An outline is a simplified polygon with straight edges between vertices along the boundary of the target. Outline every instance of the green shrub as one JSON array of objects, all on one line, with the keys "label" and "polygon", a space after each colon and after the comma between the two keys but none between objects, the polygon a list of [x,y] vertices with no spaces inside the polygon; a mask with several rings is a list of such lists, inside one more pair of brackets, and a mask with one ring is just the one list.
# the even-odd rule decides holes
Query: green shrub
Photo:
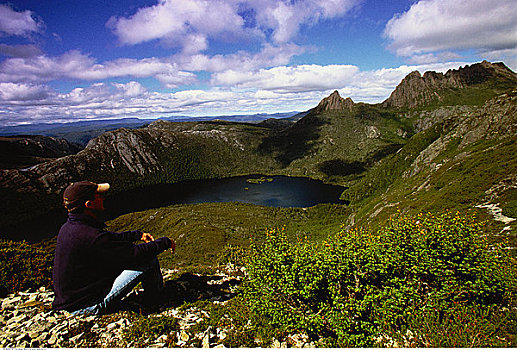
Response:
[{"label": "green shrub", "polygon": [[143,347],[148,345],[162,335],[167,335],[166,346],[171,347],[176,346],[176,332],[179,328],[177,321],[174,317],[155,317],[151,316],[147,317],[143,316],[138,316],[134,321],[130,327],[124,329],[123,334],[123,339],[134,347]]},{"label": "green shrub", "polygon": [[217,264],[221,265],[230,264],[241,266],[244,264],[244,260],[247,253],[247,249],[241,246],[236,246],[229,244],[224,247],[221,253],[218,253]]},{"label": "green shrub", "polygon": [[5,240],[0,240],[0,297],[4,297],[8,294],[14,292],[29,289],[35,289],[42,286],[49,287],[52,285],[52,277],[53,255],[53,251],[39,248],[24,241],[20,242],[16,242]]},{"label": "green shrub", "polygon": [[379,338],[379,342],[384,346],[394,346],[396,342],[399,346],[410,347],[433,347],[437,348],[450,347],[463,347],[478,348],[515,346],[517,342],[516,336],[517,332],[517,308],[502,308],[495,306],[489,306],[454,302],[446,309],[441,310],[433,309],[415,310],[407,315],[404,326],[400,329],[388,332]]},{"label": "green shrub", "polygon": [[[512,307],[517,289],[516,264],[502,247],[490,245],[483,236],[483,226],[472,218],[446,213],[439,216],[429,214],[410,217],[400,216],[394,219],[384,228],[374,233],[362,230],[342,231],[319,246],[303,241],[291,245],[282,230],[269,230],[264,244],[252,244],[250,256],[245,260],[250,279],[243,285],[243,295],[252,311],[266,317],[273,326],[288,332],[303,331],[313,337],[322,336],[327,338],[329,346],[372,346],[382,332],[405,329],[410,323],[409,315],[421,315],[436,310],[442,314],[458,303],[480,311],[480,318],[485,309],[497,315],[501,307]],[[449,317],[456,317],[454,313],[448,313]],[[484,334],[491,339],[495,335]]]}]

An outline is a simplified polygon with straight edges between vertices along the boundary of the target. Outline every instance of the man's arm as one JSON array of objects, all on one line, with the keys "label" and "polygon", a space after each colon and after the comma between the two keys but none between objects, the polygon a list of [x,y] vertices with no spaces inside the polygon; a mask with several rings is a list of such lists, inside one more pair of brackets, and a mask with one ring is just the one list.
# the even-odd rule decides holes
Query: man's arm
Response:
[{"label": "man's arm", "polygon": [[[167,237],[162,237],[147,243],[135,244],[124,240],[112,239],[116,236],[107,232],[105,232],[96,239],[95,244],[101,256],[112,264],[125,268],[130,265],[137,263],[144,262],[155,257],[162,252],[174,246],[171,240]],[[139,240],[142,236],[140,234]]]},{"label": "man's arm", "polygon": [[[149,233],[145,232],[143,232],[141,236],[140,240],[146,243],[147,243],[151,242],[155,240],[153,236]],[[173,254],[175,251],[175,247],[176,245],[174,240],[172,239],[170,239],[171,243],[171,247]]]},{"label": "man's arm", "polygon": [[114,232],[106,231],[109,232],[112,236],[115,241],[116,240],[132,242],[142,239],[143,235],[142,231],[136,230],[134,231]]}]

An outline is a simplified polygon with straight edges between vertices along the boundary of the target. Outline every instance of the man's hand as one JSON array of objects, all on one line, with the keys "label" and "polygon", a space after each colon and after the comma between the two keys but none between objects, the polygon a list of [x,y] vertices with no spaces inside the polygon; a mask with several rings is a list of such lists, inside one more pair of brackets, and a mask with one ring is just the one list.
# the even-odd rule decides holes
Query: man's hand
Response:
[{"label": "man's hand", "polygon": [[146,243],[148,243],[152,241],[154,241],[154,237],[151,234],[147,233],[143,233],[141,239],[143,241]]},{"label": "man's hand", "polygon": [[175,247],[176,247],[175,241],[173,239],[169,239],[171,240],[171,245],[172,253],[176,252],[175,251]]}]

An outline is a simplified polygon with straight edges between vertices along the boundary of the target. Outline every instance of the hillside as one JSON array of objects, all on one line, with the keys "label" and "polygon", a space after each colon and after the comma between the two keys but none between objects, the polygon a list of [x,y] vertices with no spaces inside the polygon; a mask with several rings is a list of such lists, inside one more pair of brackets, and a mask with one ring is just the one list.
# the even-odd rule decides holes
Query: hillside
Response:
[{"label": "hillside", "polygon": [[0,169],[20,168],[27,167],[61,157],[77,153],[83,148],[79,144],[68,142],[67,140],[55,138],[54,137],[21,135],[22,136],[0,137]]},{"label": "hillside", "polygon": [[2,194],[0,236],[21,222],[27,222],[59,209],[61,192],[69,182],[84,178],[112,183],[112,194],[153,184],[254,174],[305,176],[347,186],[342,195],[350,204],[320,204],[310,208],[279,208],[237,203],[210,203],[170,206],[128,213],[106,223],[111,230],[138,229],[173,238],[178,243],[176,254],[160,254],[160,261],[166,275],[167,303],[147,309],[138,303],[139,290],[134,290],[119,313],[83,318],[49,310],[51,270],[55,238],[32,244],[0,240],[0,321],[0,345],[8,347],[41,346],[125,346],[336,347],[513,347],[517,346],[517,248],[517,76],[502,64],[483,62],[443,74],[432,72],[409,74],[385,102],[374,105],[354,102],[334,92],[313,108],[285,122],[267,121],[257,124],[216,121],[179,123],[158,121],[137,130],[117,129],[91,140],[83,151],[25,169],[1,170],[0,175]]},{"label": "hillside", "polygon": [[[113,193],[153,184],[254,174],[305,176],[349,187],[344,196],[352,201],[350,211],[357,220],[376,217],[376,212],[383,206],[378,195],[395,188],[392,184],[412,185],[405,190],[399,189],[396,199],[414,188],[430,188],[424,193],[434,193],[428,182],[429,167],[442,167],[436,173],[440,180],[462,176],[464,184],[477,175],[471,172],[455,173],[439,161],[471,153],[467,147],[477,147],[480,152],[504,159],[488,150],[512,152],[513,142],[504,140],[511,135],[515,121],[515,102],[509,86],[517,86],[517,76],[501,63],[483,62],[442,74],[427,72],[422,76],[414,72],[407,76],[384,103],[374,105],[359,103],[341,97],[337,91],[321,101],[319,105],[293,119],[298,121],[286,124],[270,123],[251,124],[220,121],[192,122],[174,122],[158,121],[139,129],[120,129],[107,132],[89,142],[81,152],[21,170],[1,170],[0,186],[5,194],[0,209],[4,214],[0,219],[0,230],[4,231],[20,222],[37,218],[61,207],[60,195],[67,184],[75,180],[87,178],[96,181],[107,181],[113,184]],[[491,187],[480,187],[472,190],[476,195],[469,196],[462,205],[447,199],[449,209],[463,209],[481,205],[480,196]],[[482,171],[489,179],[510,179],[515,170],[512,162]],[[441,185],[437,190],[443,198],[458,195],[449,191],[450,186]],[[505,131],[495,132],[489,141],[484,139],[484,131],[502,127]],[[430,101],[421,91],[434,91],[440,98]],[[509,93],[486,102],[506,88]],[[495,186],[496,182],[477,179],[487,185]],[[444,201],[438,201],[434,208],[444,208]],[[509,193],[508,203],[512,203],[514,197]],[[426,200],[421,203],[427,208],[430,202]],[[414,100],[419,107],[411,110]],[[483,93],[472,94],[472,88]],[[389,206],[401,201],[393,199]],[[400,100],[404,95],[410,100]],[[39,205],[43,200],[48,206]]]},{"label": "hillside", "polygon": [[516,246],[517,163],[515,156],[517,152],[517,90],[516,89],[488,101],[481,107],[466,106],[442,107],[430,112],[409,113],[406,117],[413,120],[417,132],[400,151],[385,158],[368,171],[361,180],[345,191],[344,196],[352,201],[351,206],[357,210],[357,215],[350,219],[349,223],[376,225],[381,223],[399,208],[406,212],[457,210],[463,211],[476,209],[484,218],[489,220],[494,233],[500,233],[505,237],[511,239],[512,245]]}]

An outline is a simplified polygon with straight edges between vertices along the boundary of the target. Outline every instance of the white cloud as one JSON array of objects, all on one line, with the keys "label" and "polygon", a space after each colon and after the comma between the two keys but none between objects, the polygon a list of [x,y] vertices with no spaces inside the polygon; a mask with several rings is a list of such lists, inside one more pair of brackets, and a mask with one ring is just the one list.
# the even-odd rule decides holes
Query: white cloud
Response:
[{"label": "white cloud", "polygon": [[133,81],[124,84],[118,83],[95,83],[85,88],[76,88],[67,93],[58,93],[46,86],[30,84],[0,83],[0,124],[14,124],[23,122],[85,120],[93,117],[106,119],[124,117],[155,118],[176,114],[195,116],[206,115],[222,115],[265,112],[269,113],[307,110],[317,105],[319,101],[337,89],[343,97],[350,97],[356,102],[378,103],[386,99],[405,76],[414,70],[418,70],[422,73],[429,70],[445,73],[448,69],[456,69],[467,62],[450,62],[421,65],[405,65],[395,68],[366,71],[361,71],[355,66],[323,66],[311,65],[292,67],[278,67],[247,74],[235,71],[233,75],[220,75],[220,85],[207,90],[187,90],[171,93],[147,91],[140,83]]},{"label": "white cloud", "polygon": [[460,55],[453,52],[442,52],[438,53],[430,53],[415,55],[411,56],[408,61],[414,64],[429,64],[443,62],[449,62],[461,58]]},{"label": "white cloud", "polygon": [[252,8],[256,14],[256,21],[259,28],[266,33],[272,29],[272,39],[278,43],[284,43],[290,41],[298,33],[299,29],[302,25],[311,25],[325,19],[337,18],[343,16],[352,8],[363,1],[357,0],[308,0],[290,1],[266,0],[258,1],[248,0],[243,2],[248,7]]},{"label": "white cloud", "polygon": [[14,45],[0,44],[0,54],[12,57],[19,57],[24,58],[37,56],[42,55],[42,51],[38,47],[34,45]]},{"label": "white cloud", "polygon": [[255,71],[261,68],[288,64],[291,58],[296,55],[303,53],[305,49],[294,44],[285,44],[281,46],[273,46],[266,43],[260,51],[254,54],[244,51],[240,51],[236,53],[225,55],[218,55],[210,56],[202,54],[190,55],[179,54],[172,57],[171,60],[177,63],[183,70],[192,71],[223,72],[230,69],[238,69],[242,71]]},{"label": "white cloud", "polygon": [[13,58],[7,59],[0,63],[0,81],[9,82],[44,82],[61,79],[98,80],[121,77],[133,77],[137,78],[154,77],[169,87],[175,87],[179,85],[192,83],[196,81],[195,74],[179,70],[175,63],[155,58],[133,59],[123,58],[98,64],[92,57],[76,51],[71,51],[57,57],[40,56],[25,58]]},{"label": "white cloud", "polygon": [[229,70],[219,73],[213,74],[212,85],[236,86],[242,88],[256,88],[266,90],[274,90],[280,92],[318,91],[330,89],[337,86],[343,86],[350,82],[359,69],[355,66],[347,65],[330,65],[326,66],[314,65],[302,65],[292,67],[284,66],[276,67],[269,69],[262,69],[257,72],[251,72],[239,70]]},{"label": "white cloud", "polygon": [[196,35],[194,40],[205,43],[208,37],[218,37],[243,32],[244,21],[237,13],[231,2],[216,0],[160,0],[156,5],[139,9],[134,15],[128,18],[120,17],[112,17],[106,25],[115,33],[122,44],[132,45],[147,41],[159,39],[170,45],[183,47],[191,45],[192,34]]},{"label": "white cloud", "polygon": [[146,95],[147,93],[147,89],[139,83],[134,81],[131,81],[125,84],[113,83],[113,86],[122,91],[123,91],[123,96],[126,97],[133,98],[139,96]]},{"label": "white cloud", "polygon": [[32,12],[28,10],[20,12],[15,11],[6,5],[0,4],[0,33],[5,33],[6,35],[27,36],[34,32],[38,32],[43,25],[41,22],[35,20],[32,15]]},{"label": "white cloud", "polygon": [[512,0],[422,0],[411,6],[408,11],[395,16],[387,23],[384,34],[391,42],[389,48],[395,51],[399,56],[411,56],[416,55],[423,59],[422,54],[436,52],[455,50],[467,50],[471,49],[481,52],[517,48],[517,2]]},{"label": "white cloud", "polygon": [[49,95],[51,91],[48,87],[40,85],[27,84],[7,83],[0,83],[0,100],[3,101],[13,103],[17,103],[29,101],[37,101],[46,99]]},{"label": "white cloud", "polygon": [[336,18],[345,14],[363,0],[301,0],[297,1],[279,0],[159,0],[156,5],[139,9],[136,13],[129,17],[112,17],[106,24],[118,38],[121,44],[132,45],[153,40],[160,40],[170,46],[183,48],[190,52],[195,48],[200,52],[208,47],[208,39],[232,40],[241,39],[267,39],[270,32],[272,41],[276,43],[285,43],[289,41],[298,33],[300,26],[306,24],[311,25],[322,19]]},{"label": "white cloud", "polygon": [[120,58],[115,60],[99,63],[92,57],[77,51],[71,51],[56,57],[41,55],[33,57],[15,57],[6,59],[0,63],[0,82],[15,82],[38,83],[64,79],[99,81],[106,79],[127,77],[136,78],[154,77],[166,88],[175,88],[197,82],[197,76],[194,72],[204,71],[211,72],[221,72],[234,68],[248,72],[256,71],[261,67],[287,64],[293,56],[303,52],[303,48],[293,44],[288,44],[278,47],[266,44],[258,53],[253,54],[243,51],[231,54],[210,56],[201,54],[192,55],[184,54],[178,54],[168,58],[146,58],[140,59]]}]

